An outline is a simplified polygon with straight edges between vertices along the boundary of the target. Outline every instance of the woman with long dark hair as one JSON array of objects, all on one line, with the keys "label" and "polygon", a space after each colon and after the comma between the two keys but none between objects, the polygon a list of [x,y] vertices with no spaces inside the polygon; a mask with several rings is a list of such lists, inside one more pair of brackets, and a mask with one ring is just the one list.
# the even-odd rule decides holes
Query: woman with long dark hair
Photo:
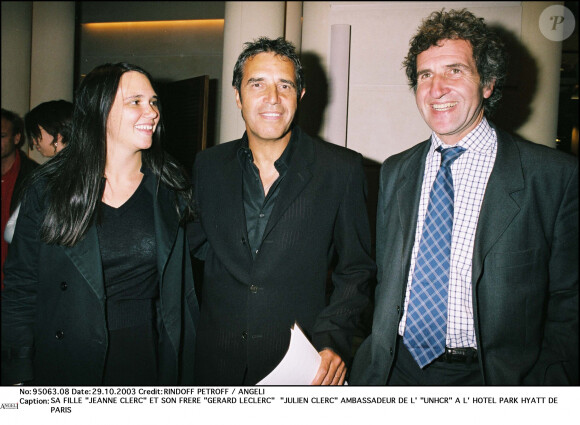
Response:
[{"label": "woman with long dark hair", "polygon": [[72,134],[68,146],[38,170],[24,198],[14,237],[5,266],[5,289],[2,295],[2,363],[3,384],[24,383],[35,385],[166,385],[191,384],[198,310],[185,231],[186,224],[193,216],[191,188],[183,170],[163,152],[159,139],[161,128],[158,100],[148,73],[135,65],[120,63],[98,66],[83,79],[74,102]]}]

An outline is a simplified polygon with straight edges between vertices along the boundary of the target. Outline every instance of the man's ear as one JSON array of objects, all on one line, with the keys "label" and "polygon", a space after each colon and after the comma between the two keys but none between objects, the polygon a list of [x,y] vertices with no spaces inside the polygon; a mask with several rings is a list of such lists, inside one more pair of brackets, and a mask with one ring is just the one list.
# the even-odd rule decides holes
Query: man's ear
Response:
[{"label": "man's ear", "polygon": [[14,136],[14,141],[15,139],[14,145],[18,147],[20,143],[21,138],[21,134],[19,133]]},{"label": "man's ear", "polygon": [[236,88],[234,88],[235,96],[237,106],[241,111],[242,107],[242,103],[241,96],[239,92]]},{"label": "man's ear", "polygon": [[307,89],[303,88],[301,93],[300,96],[299,100],[301,101],[305,94],[306,90]]},{"label": "man's ear", "polygon": [[487,99],[488,98],[492,95],[494,89],[495,83],[496,80],[494,79],[488,84],[483,86],[483,98]]}]

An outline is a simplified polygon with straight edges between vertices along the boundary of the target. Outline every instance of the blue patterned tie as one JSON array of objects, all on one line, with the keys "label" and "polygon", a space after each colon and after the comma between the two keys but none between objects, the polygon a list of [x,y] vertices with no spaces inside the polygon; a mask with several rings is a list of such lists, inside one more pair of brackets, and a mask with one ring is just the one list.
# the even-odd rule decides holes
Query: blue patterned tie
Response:
[{"label": "blue patterned tie", "polygon": [[441,153],[441,166],[438,172],[431,191],[413,276],[404,335],[404,343],[418,364],[422,368],[444,353],[446,340],[448,291],[450,268],[451,237],[453,224],[454,200],[453,181],[450,166],[466,150],[461,147],[444,149],[440,147],[436,149]]}]

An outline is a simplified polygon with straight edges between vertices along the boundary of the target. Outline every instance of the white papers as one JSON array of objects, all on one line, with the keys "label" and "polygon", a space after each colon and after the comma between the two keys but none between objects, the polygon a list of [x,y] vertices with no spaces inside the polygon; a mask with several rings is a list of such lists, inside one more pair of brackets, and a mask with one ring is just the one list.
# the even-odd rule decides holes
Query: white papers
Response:
[{"label": "white papers", "polygon": [[310,385],[318,370],[321,362],[321,358],[319,354],[304,334],[296,322],[291,329],[291,337],[289,347],[285,356],[274,370],[267,376],[256,385]]}]

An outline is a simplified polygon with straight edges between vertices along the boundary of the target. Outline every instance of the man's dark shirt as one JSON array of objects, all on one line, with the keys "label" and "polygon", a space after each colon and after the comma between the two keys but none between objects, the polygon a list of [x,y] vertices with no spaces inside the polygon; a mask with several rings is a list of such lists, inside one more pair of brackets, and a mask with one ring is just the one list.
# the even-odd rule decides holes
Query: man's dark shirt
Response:
[{"label": "man's dark shirt", "polygon": [[264,232],[277,198],[280,191],[280,185],[288,169],[295,144],[293,133],[288,144],[279,159],[274,164],[279,176],[271,186],[266,197],[260,177],[259,171],[253,161],[253,156],[248,144],[247,136],[245,134],[242,142],[242,146],[238,152],[238,157],[242,169],[243,179],[243,195],[244,207],[249,243],[254,260],[260,248]]}]

